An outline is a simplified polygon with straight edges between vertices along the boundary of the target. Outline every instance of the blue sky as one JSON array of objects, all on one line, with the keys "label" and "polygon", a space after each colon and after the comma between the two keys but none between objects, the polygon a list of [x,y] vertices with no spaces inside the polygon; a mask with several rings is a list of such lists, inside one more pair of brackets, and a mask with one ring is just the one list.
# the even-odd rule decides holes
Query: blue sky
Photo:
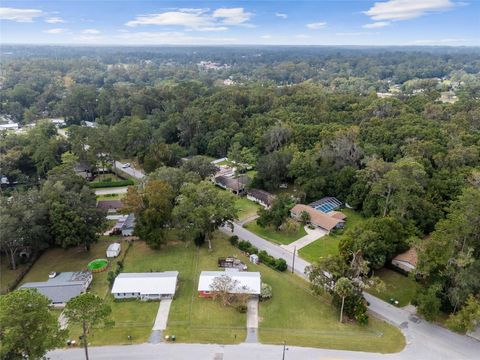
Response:
[{"label": "blue sky", "polygon": [[480,0],[388,0],[368,1],[364,0],[346,1],[341,0],[317,1],[162,1],[101,0],[12,1],[1,1],[0,14],[0,43],[56,44],[110,44],[131,45],[176,44],[189,45],[234,44],[257,44],[274,45],[281,44],[304,45],[435,45],[480,46]]}]

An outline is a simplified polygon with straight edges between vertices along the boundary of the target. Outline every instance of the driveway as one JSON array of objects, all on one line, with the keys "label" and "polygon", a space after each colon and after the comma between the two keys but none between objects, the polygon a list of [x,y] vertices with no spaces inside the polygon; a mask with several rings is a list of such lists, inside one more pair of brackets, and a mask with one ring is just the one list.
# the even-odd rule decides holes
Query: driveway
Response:
[{"label": "driveway", "polygon": [[295,251],[297,251],[313,242],[328,234],[328,232],[319,228],[311,229],[307,226],[303,227],[307,233],[308,234],[299,239],[287,245],[281,245],[281,247],[288,251],[292,253]]},{"label": "driveway", "polygon": [[155,321],[153,326],[151,335],[149,339],[149,343],[155,344],[160,343],[163,339],[163,332],[167,327],[168,318],[171,305],[173,299],[164,299],[166,300],[161,300]]},{"label": "driveway", "polygon": [[138,170],[131,166],[129,167],[124,168],[124,163],[118,162],[120,161],[115,161],[115,165],[116,169],[127,174],[132,177],[136,179],[141,179],[145,177],[145,174],[140,170]]},{"label": "driveway", "polygon": [[258,343],[258,308],[259,302],[258,298],[250,298],[247,303],[247,336],[245,342],[248,343]]},{"label": "driveway", "polygon": [[[401,329],[406,337],[407,347],[398,357],[391,355],[384,355],[400,359],[430,359],[434,360],[443,359],[478,359],[480,352],[480,342],[472,338],[454,333],[434,324],[422,320],[418,322],[409,311],[391,305],[367,293],[363,293],[369,304],[369,312]],[[272,256],[285,259],[290,269],[293,261],[293,254],[282,248],[258,236],[238,225],[234,224],[233,234],[244,240],[248,240],[259,249],[267,251]],[[311,264],[299,257],[295,257],[295,273],[305,278],[305,268]],[[347,358],[364,359],[356,355],[368,353],[351,353]],[[228,235],[232,235],[231,228],[222,228],[221,230]],[[369,358],[373,359],[378,358],[374,353]]]}]

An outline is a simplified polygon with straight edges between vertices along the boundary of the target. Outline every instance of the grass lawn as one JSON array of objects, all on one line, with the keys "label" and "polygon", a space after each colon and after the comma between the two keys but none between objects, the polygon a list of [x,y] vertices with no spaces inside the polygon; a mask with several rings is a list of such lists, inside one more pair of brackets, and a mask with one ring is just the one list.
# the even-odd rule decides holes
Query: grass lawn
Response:
[{"label": "grass lawn", "polygon": [[388,302],[392,298],[399,302],[398,306],[402,307],[407,305],[410,303],[420,285],[414,281],[416,280],[398,273],[390,269],[384,268],[375,273],[385,284],[385,290],[380,292],[373,290],[368,290],[368,292]]},{"label": "grass lawn", "polygon": [[238,197],[235,202],[235,206],[238,210],[238,218],[240,221],[257,214],[258,210],[260,209],[260,205],[259,205],[254,202],[249,200],[245,197]]},{"label": "grass lawn", "polygon": [[338,254],[338,245],[345,231],[356,226],[366,220],[363,216],[351,209],[346,208],[342,210],[347,216],[345,228],[337,233],[333,233],[325,236],[299,250],[299,256],[310,262],[315,262],[320,258],[325,256]]},{"label": "grass lawn", "polygon": [[17,270],[11,270],[7,256],[2,255],[0,258],[0,294],[6,293],[10,287],[15,281],[25,267],[27,265],[21,264],[17,264]]},{"label": "grass lawn", "polygon": [[296,232],[292,233],[285,233],[274,229],[270,227],[263,228],[258,225],[256,221],[247,224],[243,226],[257,235],[265,239],[278,244],[289,244],[308,234],[301,225]]}]

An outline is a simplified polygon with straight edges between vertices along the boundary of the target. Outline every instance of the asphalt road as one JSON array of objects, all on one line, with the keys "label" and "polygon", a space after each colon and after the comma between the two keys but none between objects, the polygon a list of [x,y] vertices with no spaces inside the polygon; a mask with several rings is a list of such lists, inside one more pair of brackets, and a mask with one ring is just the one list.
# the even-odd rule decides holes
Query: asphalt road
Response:
[{"label": "asphalt road", "polygon": [[141,179],[145,177],[145,175],[142,171],[138,170],[137,170],[131,166],[129,167],[123,168],[124,163],[118,162],[120,161],[115,161],[115,165],[117,169],[135,178],[136,179]]},{"label": "asphalt road", "polygon": [[97,195],[116,194],[120,194],[127,193],[128,187],[129,186],[123,186],[121,187],[103,188],[97,189],[95,190],[95,194]]}]

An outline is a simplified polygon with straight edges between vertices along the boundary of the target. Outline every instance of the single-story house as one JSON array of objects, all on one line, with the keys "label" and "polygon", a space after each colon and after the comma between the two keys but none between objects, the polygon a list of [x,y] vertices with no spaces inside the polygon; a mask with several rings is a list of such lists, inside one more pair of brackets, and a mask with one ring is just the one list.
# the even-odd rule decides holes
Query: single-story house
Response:
[{"label": "single-story house", "polygon": [[134,229],[135,225],[135,216],[132,212],[132,214],[129,214],[123,223],[121,230],[123,236],[133,236]]},{"label": "single-story house", "polygon": [[327,231],[338,228],[343,228],[344,224],[344,220],[333,217],[320,211],[315,209],[310,206],[302,204],[296,204],[290,211],[292,218],[301,221],[301,215],[304,211],[308,213],[310,217],[309,224],[323,229]]},{"label": "single-story house", "polygon": [[250,180],[249,176],[242,175],[235,177],[229,177],[221,175],[222,176],[216,176],[213,181],[216,185],[226,190],[229,190],[235,194],[239,194],[244,192],[246,187]]},{"label": "single-story house", "polygon": [[58,118],[49,118],[51,119],[47,119],[56,126],[58,127],[62,127],[66,126],[66,123],[64,119]]},{"label": "single-story house", "polygon": [[345,214],[339,211],[331,211],[326,214],[336,219],[343,220],[344,220],[348,217]]},{"label": "single-story house", "polygon": [[399,254],[392,259],[391,263],[393,266],[406,272],[411,272],[415,270],[416,269],[418,260],[417,253],[416,249],[412,248],[411,248],[403,253]]},{"label": "single-story house", "polygon": [[126,299],[135,298],[143,300],[150,300],[173,299],[177,285],[178,271],[166,271],[164,272],[136,273],[120,273],[116,278],[112,288],[111,292],[116,299]]},{"label": "single-story house", "polygon": [[123,205],[122,201],[118,200],[99,200],[97,203],[97,207],[105,210],[109,212],[110,213],[115,213],[119,210],[123,208],[124,205]]},{"label": "single-story house", "polygon": [[48,298],[53,306],[58,307],[64,307],[68,301],[86,291],[90,284],[93,278],[91,271],[80,271],[78,272],[72,272],[52,273],[50,278],[44,282],[33,282],[24,284],[19,288],[33,288]]},{"label": "single-story house", "polygon": [[93,174],[89,165],[85,163],[81,162],[80,162],[74,165],[74,171],[76,174],[77,175],[82,177],[88,181],[94,180],[93,179]]},{"label": "single-story house", "polygon": [[230,289],[232,294],[241,294],[260,295],[261,287],[261,276],[259,272],[238,271],[238,269],[231,268],[233,269],[225,269],[225,271],[202,271],[199,278],[198,291],[200,297],[210,297],[213,291],[212,287],[214,279],[225,276],[231,278],[236,284],[235,288]]},{"label": "single-story house", "polygon": [[258,189],[251,189],[247,191],[247,199],[248,199],[257,203],[261,205],[266,208],[269,208],[272,204],[273,200],[275,199],[275,195],[272,194],[266,191]]},{"label": "single-story house", "polygon": [[106,251],[106,254],[107,258],[110,257],[116,257],[120,254],[121,250],[121,244],[119,243],[113,243],[109,245]]}]

